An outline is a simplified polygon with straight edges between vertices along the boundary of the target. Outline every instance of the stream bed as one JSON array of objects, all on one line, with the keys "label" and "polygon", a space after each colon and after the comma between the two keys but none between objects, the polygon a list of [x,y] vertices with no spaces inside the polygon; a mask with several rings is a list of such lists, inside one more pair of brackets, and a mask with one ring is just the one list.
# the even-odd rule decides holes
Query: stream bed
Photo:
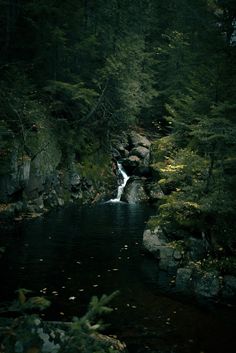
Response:
[{"label": "stream bed", "polygon": [[34,295],[44,295],[53,302],[50,308],[44,315],[46,319],[70,321],[74,316],[83,314],[92,295],[110,294],[117,289],[121,292],[111,305],[114,309],[113,313],[104,319],[111,324],[106,333],[115,335],[126,342],[130,353],[154,352],[159,353],[230,353],[236,351],[235,320],[235,307],[216,307],[212,305],[201,305],[165,294],[166,279],[158,270],[155,260],[146,256],[142,248],[142,236],[146,221],[155,211],[149,207],[116,202],[81,207],[71,206],[64,209],[56,210],[41,218],[25,221],[12,227],[10,231],[1,231],[1,246],[6,246],[6,250],[0,262],[1,287],[0,302],[13,299],[17,288],[31,289]]}]

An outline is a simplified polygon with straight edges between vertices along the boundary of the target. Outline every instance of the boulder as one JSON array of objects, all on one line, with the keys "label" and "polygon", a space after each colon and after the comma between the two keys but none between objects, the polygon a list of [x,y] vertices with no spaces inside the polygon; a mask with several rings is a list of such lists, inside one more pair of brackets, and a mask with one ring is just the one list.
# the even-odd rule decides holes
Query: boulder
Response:
[{"label": "boulder", "polygon": [[135,147],[130,151],[129,155],[132,156],[136,156],[140,158],[141,159],[143,159],[149,155],[149,149],[145,147],[141,146],[137,146],[139,147]]},{"label": "boulder", "polygon": [[58,205],[61,207],[63,207],[65,203],[64,199],[60,198],[58,198]]},{"label": "boulder", "polygon": [[55,190],[52,190],[50,193],[44,196],[44,204],[46,208],[54,208],[59,206],[59,201],[58,201],[59,199]]},{"label": "boulder", "polygon": [[122,196],[122,200],[131,204],[138,203],[148,202],[149,199],[144,186],[145,181],[140,178],[131,177],[127,183]]},{"label": "boulder", "polygon": [[159,260],[159,267],[160,269],[171,273],[175,272],[180,265],[182,258],[182,254],[179,250],[174,247],[172,243],[170,243],[160,227],[156,227],[152,232],[150,229],[145,230],[143,237],[143,244],[144,248],[150,252],[153,256]]},{"label": "boulder", "polygon": [[15,204],[13,203],[9,204],[0,204],[0,220],[4,220],[9,218],[13,218],[15,215]]},{"label": "boulder", "polygon": [[123,158],[127,158],[129,155],[129,151],[125,148],[122,146],[120,146],[119,150],[118,150],[120,154],[121,157]]},{"label": "boulder", "polygon": [[81,178],[80,178],[79,174],[76,173],[72,174],[72,175],[70,179],[70,182],[72,191],[75,190],[77,190],[80,186],[81,182]]},{"label": "boulder", "polygon": [[126,158],[122,161],[122,165],[125,167],[137,167],[140,163],[141,162],[139,157],[137,156],[132,156],[134,155],[130,156],[127,158]]},{"label": "boulder", "polygon": [[159,226],[154,229],[155,230],[146,229],[143,234],[143,244],[144,248],[150,252],[156,257],[160,256],[159,255],[159,250],[160,246],[166,245],[168,241],[161,228]]},{"label": "boulder", "polygon": [[193,273],[192,269],[188,268],[179,268],[177,271],[176,281],[175,286],[176,284],[176,290],[180,292],[182,292],[189,295],[192,290],[192,273]]},{"label": "boulder", "polygon": [[218,296],[221,288],[220,283],[219,274],[217,271],[211,272],[206,272],[200,271],[194,275],[194,290],[197,295],[202,297],[211,298]]},{"label": "boulder", "polygon": [[44,200],[43,196],[39,196],[38,198],[31,200],[27,203],[26,207],[26,211],[29,213],[42,213],[44,209]]},{"label": "boulder", "polygon": [[160,246],[159,248],[159,252],[158,256],[159,260],[159,267],[161,270],[168,271],[172,272],[172,268],[173,269],[177,267],[176,265],[177,265],[173,255],[174,253],[174,249],[171,247],[167,245],[163,246]]},{"label": "boulder", "polygon": [[129,134],[129,138],[130,144],[132,147],[142,146],[150,149],[151,143],[146,137],[141,135],[134,131],[133,131]]},{"label": "boulder", "polygon": [[27,184],[29,180],[31,163],[30,159],[20,160],[20,162],[16,159],[18,155],[14,154],[13,155],[10,166],[11,170],[5,174],[0,174],[0,202],[9,202],[9,201],[14,199],[14,193],[15,195],[18,191],[23,189]]},{"label": "boulder", "polygon": [[38,197],[37,199],[33,200],[32,199],[32,203],[39,212],[41,210],[42,211],[44,207],[44,201],[42,196]]},{"label": "boulder", "polygon": [[128,175],[132,175],[135,169],[140,166],[141,162],[140,158],[136,156],[130,156],[130,157],[123,159],[122,164],[124,168],[128,174]]},{"label": "boulder", "polygon": [[155,202],[162,199],[164,196],[164,194],[159,184],[154,182],[149,182],[147,186],[148,194],[151,201]]}]

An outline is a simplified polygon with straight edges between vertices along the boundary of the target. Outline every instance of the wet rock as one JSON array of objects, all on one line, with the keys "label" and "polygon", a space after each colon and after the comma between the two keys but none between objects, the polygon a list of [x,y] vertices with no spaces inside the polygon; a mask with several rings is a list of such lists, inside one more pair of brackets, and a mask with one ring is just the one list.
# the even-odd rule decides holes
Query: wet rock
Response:
[{"label": "wet rock", "polygon": [[181,252],[172,245],[164,234],[160,227],[156,227],[153,231],[149,229],[145,230],[143,236],[143,244],[144,248],[150,252],[153,256],[159,260],[159,267],[160,269],[171,273],[175,272],[180,265],[181,264],[182,256]]},{"label": "wet rock", "polygon": [[223,285],[222,296],[225,298],[231,298],[236,297],[236,277],[231,275],[225,275],[223,279]]},{"label": "wet rock", "polygon": [[142,146],[150,149],[151,143],[146,137],[141,135],[134,131],[132,131],[129,136],[130,144],[133,147]]},{"label": "wet rock", "polygon": [[152,253],[155,257],[159,257],[159,250],[160,246],[167,244],[168,241],[166,237],[160,227],[156,227],[154,230],[146,229],[143,234],[143,245],[145,249]]},{"label": "wet rock", "polygon": [[179,250],[175,249],[173,255],[174,259],[178,261],[180,261],[182,258],[182,254]]},{"label": "wet rock", "polygon": [[72,191],[73,190],[77,190],[80,186],[81,182],[81,178],[80,178],[79,174],[73,173],[75,174],[72,174],[70,181]]},{"label": "wet rock", "polygon": [[58,197],[56,191],[54,190],[52,190],[50,194],[46,195],[44,198],[44,204],[46,208],[53,208],[58,207],[59,203],[58,201]]},{"label": "wet rock", "polygon": [[200,271],[194,275],[194,290],[197,295],[203,297],[210,298],[218,296],[221,288],[220,285],[219,273],[217,271],[211,272],[206,272]]},{"label": "wet rock", "polygon": [[172,244],[169,243],[169,244],[162,246],[159,247],[159,266],[160,270],[166,271],[170,273],[173,273],[177,271],[178,267],[180,267],[181,263],[182,257],[181,253],[177,250],[173,248]]},{"label": "wet rock", "polygon": [[20,184],[24,183],[24,184],[28,182],[30,176],[31,160],[29,159],[24,159],[19,167],[19,182]]},{"label": "wet rock", "polygon": [[18,213],[22,212],[25,206],[24,203],[25,202],[19,201],[15,203],[15,212]]},{"label": "wet rock", "polygon": [[159,249],[159,268],[170,273],[177,271],[178,266],[179,267],[182,256],[177,260],[174,256],[176,250],[171,246],[167,245],[163,246],[160,246]]},{"label": "wet rock", "polygon": [[65,202],[62,198],[58,198],[58,204],[60,207],[64,206]]},{"label": "wet rock", "polygon": [[0,220],[4,220],[9,218],[13,218],[15,215],[15,204],[13,203],[11,204],[0,204]]},{"label": "wet rock", "polygon": [[150,182],[149,184],[148,182],[147,188],[149,197],[152,202],[155,202],[162,199],[164,196],[164,194],[159,184],[158,184],[154,182]]},{"label": "wet rock", "polygon": [[188,294],[192,291],[192,276],[193,270],[189,268],[179,268],[177,271],[176,281],[175,286],[176,284],[176,290],[180,292],[184,292],[185,294],[189,293]]},{"label": "wet rock", "polygon": [[143,159],[149,155],[149,149],[145,147],[141,146],[139,146],[134,148],[130,151],[129,155],[132,156],[136,156],[140,158],[141,159]]},{"label": "wet rock", "polygon": [[119,149],[120,156],[123,158],[127,158],[129,156],[129,152],[126,148],[125,149],[122,145]]},{"label": "wet rock", "polygon": [[[28,199],[33,199],[38,197],[39,193],[41,193],[45,191],[46,189],[45,184],[44,186],[45,179],[42,175],[38,174],[31,174],[29,181],[25,189],[25,193]],[[50,189],[50,187],[47,188]]]},{"label": "wet rock", "polygon": [[43,212],[44,208],[44,201],[43,196],[41,196],[36,199],[32,200],[29,201],[26,207],[26,212],[29,213],[33,214],[34,213],[39,213]]},{"label": "wet rock", "polygon": [[1,174],[0,177],[0,202],[4,202],[15,201],[14,198],[14,194],[15,194],[20,190],[22,190],[28,182],[30,173],[30,159],[27,159],[19,162],[17,152],[15,152],[12,156],[11,162],[9,162],[9,168],[10,170],[5,174]]},{"label": "wet rock", "polygon": [[152,176],[151,169],[151,168],[144,166],[141,165],[141,166],[136,167],[133,171],[133,175],[137,176],[142,177],[150,178]]},{"label": "wet rock", "polygon": [[127,158],[123,160],[122,165],[125,167],[137,167],[140,163],[141,161],[139,157],[137,156],[132,156],[134,155],[130,156]]},{"label": "wet rock", "polygon": [[112,153],[112,157],[115,159],[120,159],[121,157],[120,151],[118,149],[114,148],[112,148],[111,153]]},{"label": "wet rock", "polygon": [[40,197],[32,201],[33,205],[39,210],[42,210],[44,207],[44,203],[43,198],[41,195]]},{"label": "wet rock", "polygon": [[145,181],[139,178],[131,177],[133,178],[130,178],[124,190],[124,192],[122,196],[122,201],[124,201],[132,204],[133,203],[139,203],[148,202],[148,196],[145,190],[145,186],[144,185]]},{"label": "wet rock", "polygon": [[77,193],[72,193],[71,196],[73,200],[79,200],[83,198],[83,193],[81,192]]}]

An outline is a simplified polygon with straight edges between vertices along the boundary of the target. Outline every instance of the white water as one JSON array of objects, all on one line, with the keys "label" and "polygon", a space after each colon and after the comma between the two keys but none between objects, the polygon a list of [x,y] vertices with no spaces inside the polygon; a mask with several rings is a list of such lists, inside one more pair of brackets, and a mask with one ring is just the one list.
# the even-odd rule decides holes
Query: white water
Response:
[{"label": "white water", "polygon": [[118,186],[117,195],[115,199],[111,199],[110,202],[120,202],[123,191],[129,178],[129,177],[124,170],[122,165],[118,162],[117,163],[118,171],[118,175],[121,175],[123,180],[121,185]]}]

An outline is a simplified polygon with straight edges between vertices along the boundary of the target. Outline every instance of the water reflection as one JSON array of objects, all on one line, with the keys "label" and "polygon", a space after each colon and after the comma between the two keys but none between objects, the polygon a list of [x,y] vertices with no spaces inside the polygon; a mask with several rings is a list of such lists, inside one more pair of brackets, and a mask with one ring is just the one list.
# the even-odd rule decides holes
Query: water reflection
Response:
[{"label": "water reflection", "polygon": [[[229,353],[234,351],[234,322],[233,313],[226,311],[207,312],[193,306],[168,297],[160,293],[160,287],[166,286],[167,281],[166,277],[159,273],[156,262],[142,254],[142,234],[147,220],[153,210],[144,206],[119,203],[107,203],[90,207],[70,207],[50,213],[50,215],[21,224],[10,234],[2,234],[2,240],[8,243],[7,250],[2,259],[0,268],[1,276],[1,285],[0,300],[5,300],[13,297],[15,289],[21,287],[33,289],[36,294],[44,294],[54,302],[48,314],[48,318],[70,320],[73,315],[83,313],[90,297],[94,295],[108,294],[119,288],[120,295],[113,304],[116,309],[110,318],[111,324],[110,332],[115,333],[128,342],[131,352],[164,352],[187,353],[191,352],[220,353],[224,351]],[[214,338],[212,331],[216,334]]]}]

